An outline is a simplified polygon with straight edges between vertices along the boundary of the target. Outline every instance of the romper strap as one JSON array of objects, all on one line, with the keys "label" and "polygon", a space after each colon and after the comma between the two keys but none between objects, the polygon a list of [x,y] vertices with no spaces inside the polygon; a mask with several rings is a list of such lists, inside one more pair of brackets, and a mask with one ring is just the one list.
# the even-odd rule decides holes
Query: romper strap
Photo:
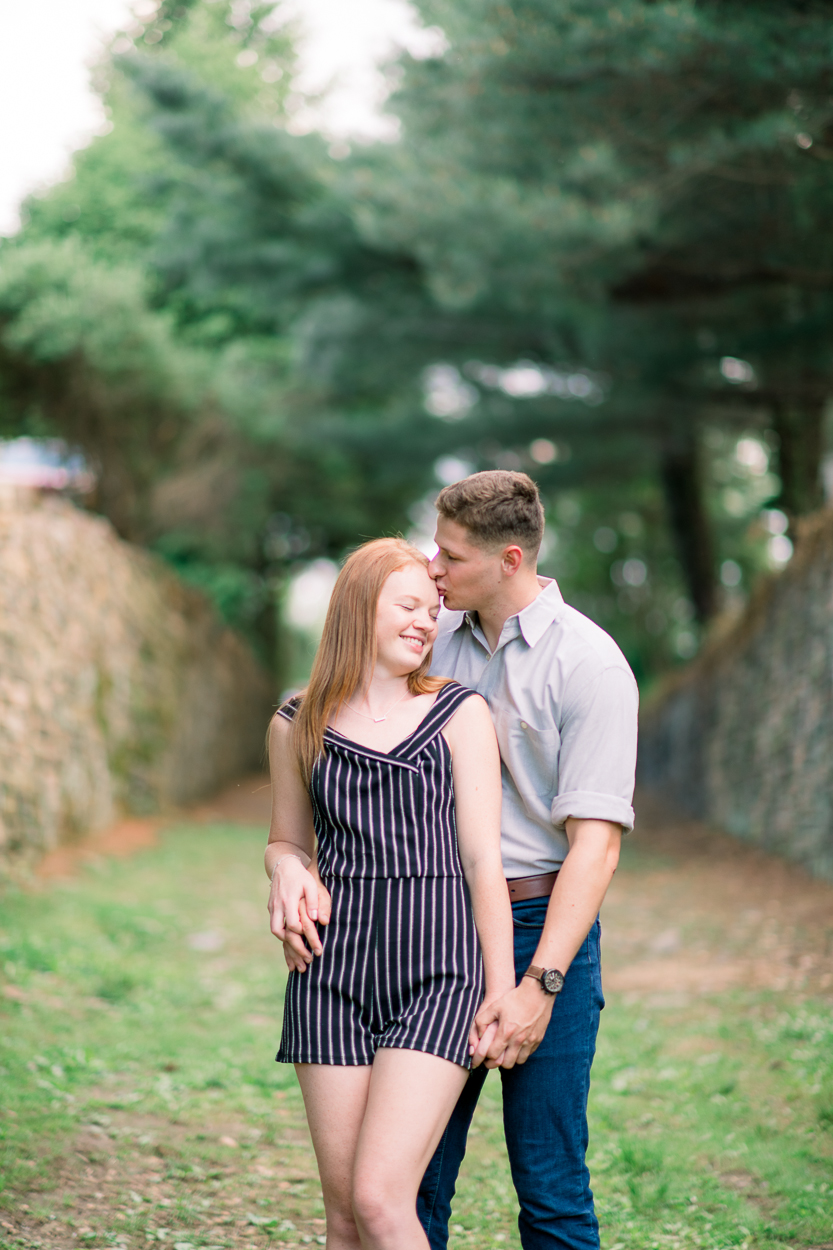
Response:
[{"label": "romper strap", "polygon": [[[470,697],[477,695],[477,692],[454,681],[450,681],[440,689],[434,704],[413,735],[401,745],[401,754],[405,759],[414,757],[430,741],[437,736],[451,719],[460,706]],[[399,754],[399,749],[395,749],[394,754]]]},{"label": "romper strap", "polygon": [[276,714],[289,721],[293,721],[300,707],[301,701],[301,696],[294,696],[277,708]]}]

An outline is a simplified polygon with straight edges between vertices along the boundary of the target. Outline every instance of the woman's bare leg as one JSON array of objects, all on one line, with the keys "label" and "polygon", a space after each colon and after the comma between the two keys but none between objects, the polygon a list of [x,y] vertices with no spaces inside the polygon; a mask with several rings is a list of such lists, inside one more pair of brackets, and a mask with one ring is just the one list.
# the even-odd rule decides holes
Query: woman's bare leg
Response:
[{"label": "woman's bare leg", "polygon": [[372,1069],[368,1066],[344,1066],[309,1064],[295,1064],[301,1088],[321,1180],[326,1219],[327,1250],[360,1250],[362,1245],[354,1217],[352,1203],[354,1166],[358,1140],[365,1114]]},{"label": "woman's bare leg", "polygon": [[415,1213],[418,1187],[467,1078],[468,1071],[446,1060],[413,1050],[381,1049],[376,1053],[356,1149],[353,1176],[353,1208],[363,1250],[428,1250],[428,1241]]}]

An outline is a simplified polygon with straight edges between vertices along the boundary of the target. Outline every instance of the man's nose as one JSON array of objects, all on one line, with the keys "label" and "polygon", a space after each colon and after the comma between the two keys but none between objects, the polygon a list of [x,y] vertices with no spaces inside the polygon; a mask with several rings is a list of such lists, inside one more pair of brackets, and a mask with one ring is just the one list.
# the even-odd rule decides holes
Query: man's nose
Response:
[{"label": "man's nose", "polygon": [[436,578],[440,575],[439,562],[440,553],[439,550],[429,562],[428,567],[429,576],[436,580]]}]

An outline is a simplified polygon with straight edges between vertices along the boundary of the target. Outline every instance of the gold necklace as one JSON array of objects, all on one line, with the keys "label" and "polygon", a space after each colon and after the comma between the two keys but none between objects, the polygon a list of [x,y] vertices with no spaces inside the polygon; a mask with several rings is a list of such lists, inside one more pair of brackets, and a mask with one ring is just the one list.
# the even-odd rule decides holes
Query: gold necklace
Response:
[{"label": "gold necklace", "polygon": [[375,717],[371,714],[365,713],[355,708],[345,701],[345,705],[348,709],[361,716],[367,719],[371,719],[375,723],[380,723],[385,721],[390,713],[396,705],[402,701],[408,692],[407,688],[406,691],[392,704],[384,715],[380,717]]}]

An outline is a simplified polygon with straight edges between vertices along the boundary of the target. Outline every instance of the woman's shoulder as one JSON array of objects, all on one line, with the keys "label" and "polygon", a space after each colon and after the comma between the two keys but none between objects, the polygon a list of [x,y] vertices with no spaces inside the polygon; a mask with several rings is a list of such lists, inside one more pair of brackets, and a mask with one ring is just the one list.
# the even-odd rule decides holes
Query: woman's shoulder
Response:
[{"label": "woman's shoulder", "polygon": [[466,687],[459,687],[458,702],[451,708],[443,729],[443,734],[455,760],[460,750],[469,759],[478,758],[478,752],[488,752],[490,743],[495,743],[495,730],[488,704],[479,693]]}]

